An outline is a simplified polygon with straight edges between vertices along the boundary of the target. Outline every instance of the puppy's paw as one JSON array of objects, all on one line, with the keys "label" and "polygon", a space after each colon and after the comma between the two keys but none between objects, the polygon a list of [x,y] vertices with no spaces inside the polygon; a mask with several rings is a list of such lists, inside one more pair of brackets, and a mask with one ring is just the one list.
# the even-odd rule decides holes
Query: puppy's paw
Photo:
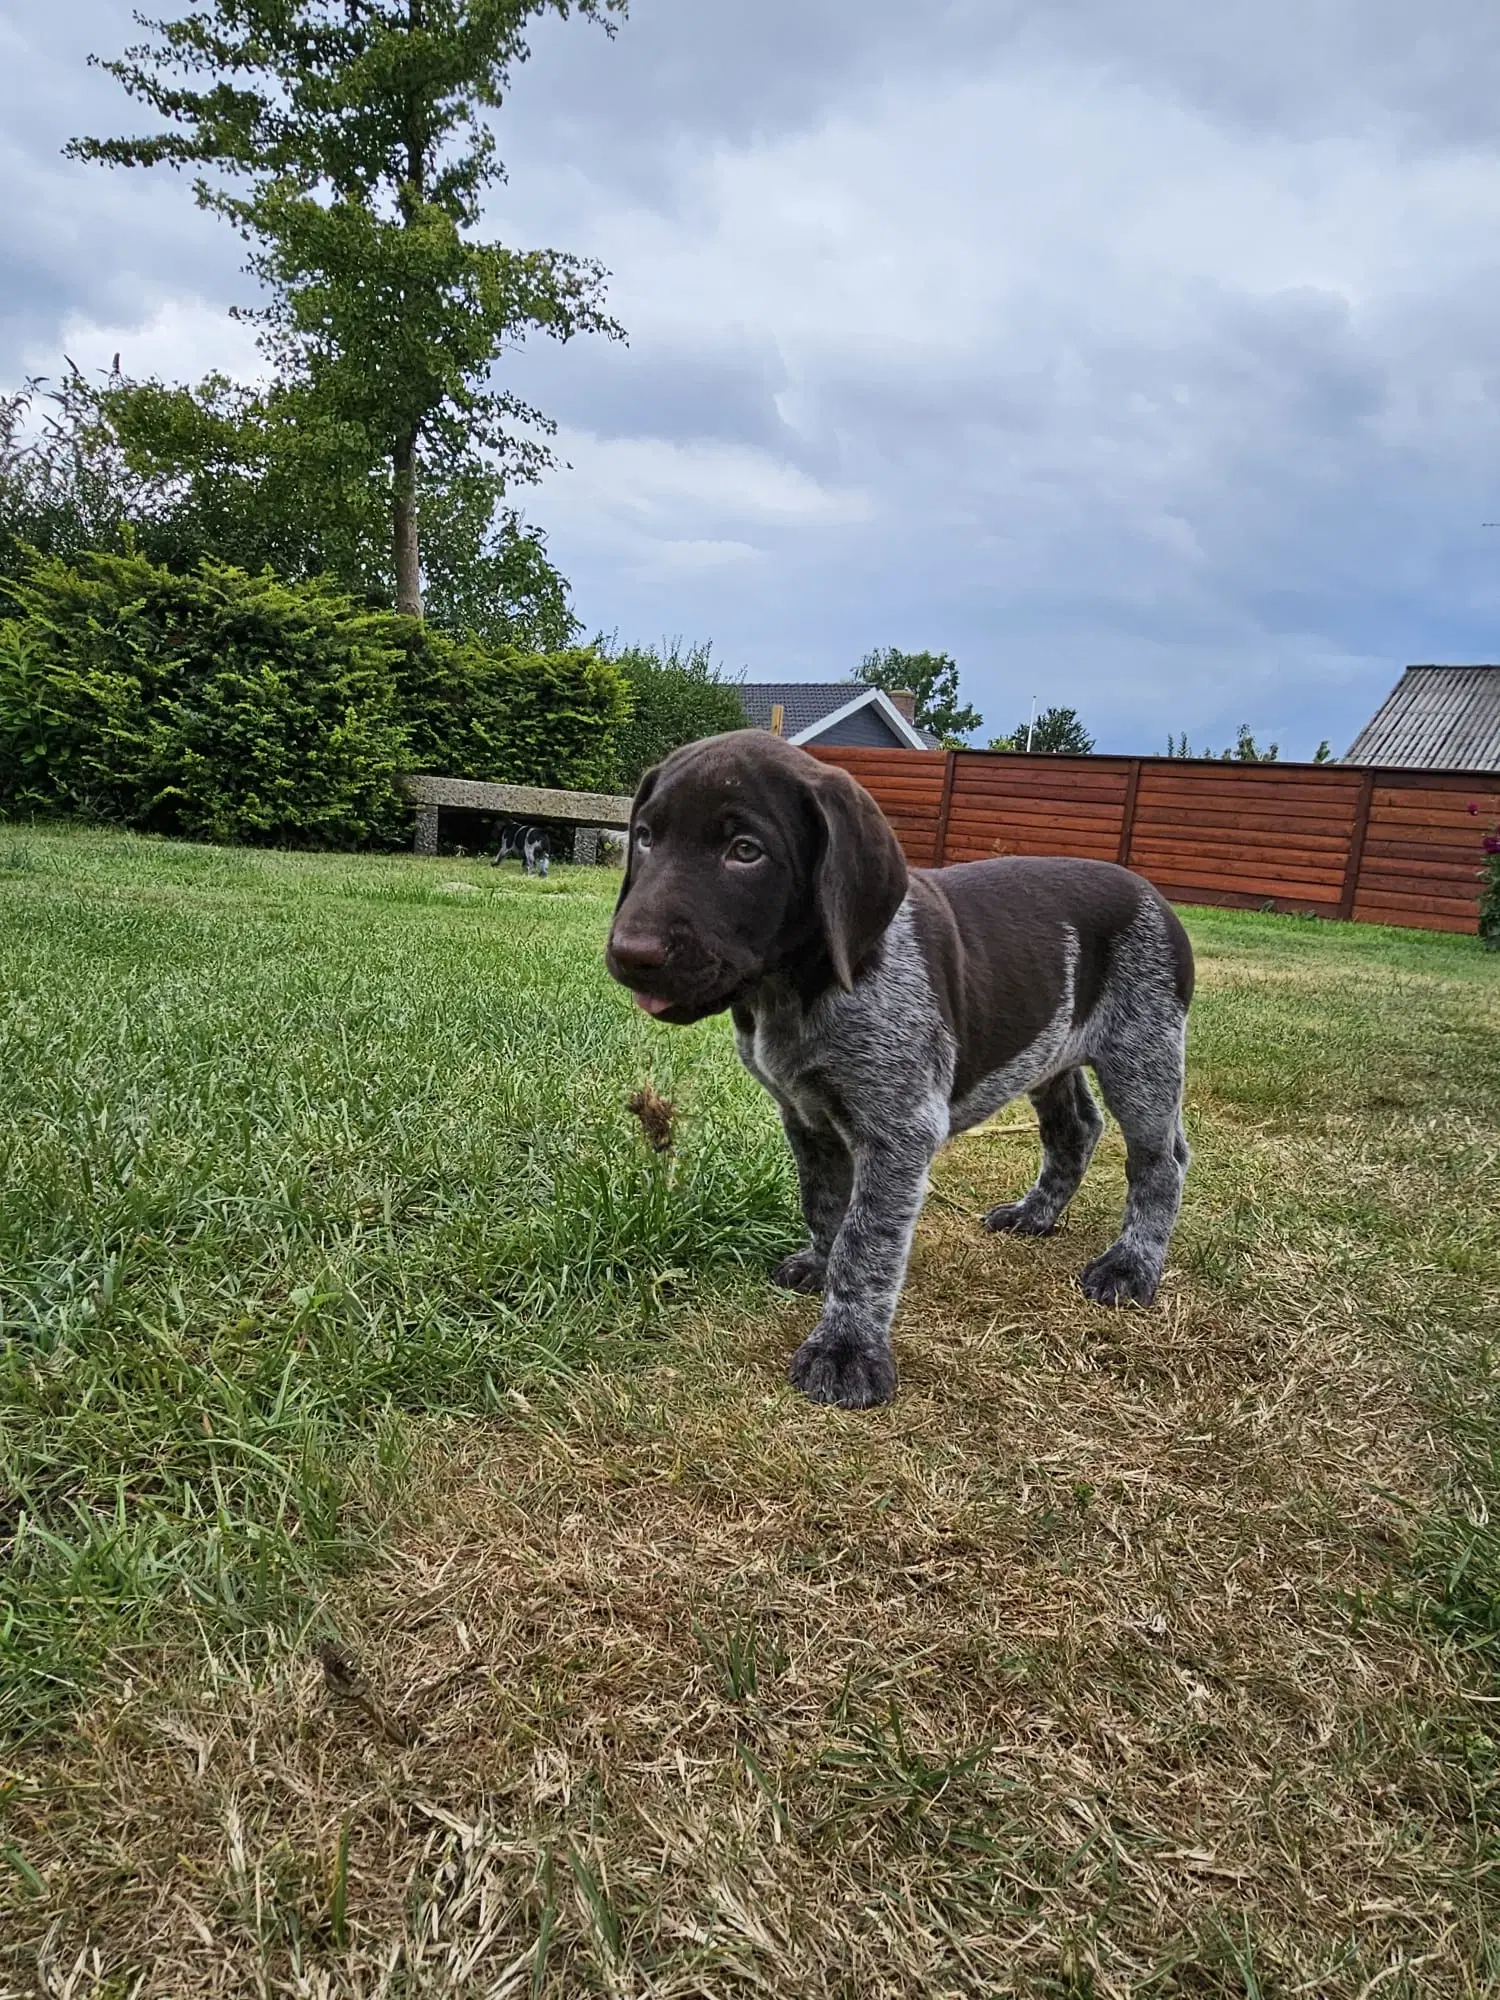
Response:
[{"label": "puppy's paw", "polygon": [[817,1331],[795,1352],[788,1370],[788,1380],[813,1402],[851,1409],[864,1409],[889,1402],[895,1396],[897,1373],[894,1358],[888,1346],[870,1348],[843,1337],[822,1338]]},{"label": "puppy's paw", "polygon": [[1080,1275],[1079,1283],[1086,1296],[1097,1303],[1110,1306],[1133,1305],[1146,1306],[1151,1304],[1158,1288],[1160,1273],[1138,1255],[1116,1244],[1086,1266]]},{"label": "puppy's paw", "polygon": [[986,1230],[1028,1236],[1044,1236],[1053,1234],[1057,1226],[1057,1217],[1051,1217],[1027,1196],[1020,1201],[995,1207],[984,1215],[983,1224]]},{"label": "puppy's paw", "polygon": [[814,1294],[822,1292],[827,1260],[809,1245],[784,1259],[770,1272],[770,1282],[778,1287],[796,1292]]}]

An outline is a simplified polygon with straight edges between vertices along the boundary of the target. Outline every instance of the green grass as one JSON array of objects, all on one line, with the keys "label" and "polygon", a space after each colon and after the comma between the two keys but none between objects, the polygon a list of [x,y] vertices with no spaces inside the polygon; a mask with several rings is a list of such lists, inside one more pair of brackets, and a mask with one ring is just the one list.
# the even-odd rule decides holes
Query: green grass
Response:
[{"label": "green grass", "polygon": [[[1124,1184],[1113,1130],[1061,1236],[1040,1245],[983,1238],[973,1215],[1029,1178],[1031,1139],[1005,1129],[961,1140],[939,1161],[896,1334],[903,1386],[892,1409],[855,1418],[802,1405],[781,1374],[816,1305],[770,1292],[761,1273],[796,1233],[792,1179],[771,1105],[739,1070],[724,1021],[668,1032],[639,1015],[599,962],[615,878],[563,868],[545,885],[466,863],[236,853],[96,834],[0,828],[0,1719],[0,1971],[46,1992],[419,1994],[1028,1995],[1427,1999],[1500,1990],[1500,1384],[1500,963],[1470,940],[1203,909],[1185,913],[1200,957],[1187,1105],[1195,1163],[1159,1309],[1112,1316],[1084,1303],[1072,1274],[1113,1232]],[[677,1104],[677,1146],[652,1155],[624,1103],[646,1081]]]},{"label": "green grass", "polygon": [[[0,1513],[8,1549],[0,1617],[0,1724],[24,1732],[67,1708],[106,1649],[157,1632],[164,1609],[254,1625],[293,1616],[316,1570],[357,1544],[365,1525],[347,1506],[352,1471],[372,1452],[399,1484],[402,1411],[494,1409],[525,1379],[628,1353],[656,1336],[668,1296],[704,1296],[766,1261],[791,1228],[792,1180],[757,1090],[724,1059],[722,1023],[670,1038],[650,1029],[599,964],[611,880],[564,870],[544,885],[478,866],[225,852],[130,838],[9,833],[0,834]],[[679,1105],[680,1140],[668,1165],[647,1154],[624,1105],[646,1077]]]}]

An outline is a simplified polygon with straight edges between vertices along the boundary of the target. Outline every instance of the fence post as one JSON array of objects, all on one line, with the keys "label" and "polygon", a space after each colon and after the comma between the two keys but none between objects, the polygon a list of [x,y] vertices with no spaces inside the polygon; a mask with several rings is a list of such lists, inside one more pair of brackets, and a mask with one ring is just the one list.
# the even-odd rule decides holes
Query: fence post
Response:
[{"label": "fence post", "polygon": [[1376,775],[1374,767],[1367,767],[1362,774],[1345,873],[1337,914],[1338,920],[1347,921],[1352,918],[1357,895]]},{"label": "fence post", "polygon": [[1129,866],[1137,799],[1143,761],[1138,757],[1131,760],[1122,812],[1122,822],[1117,857],[1120,866]]},{"label": "fence post", "polygon": [[950,748],[947,752],[939,806],[934,848],[933,867],[942,867],[945,861],[949,820],[955,777],[957,751]]}]

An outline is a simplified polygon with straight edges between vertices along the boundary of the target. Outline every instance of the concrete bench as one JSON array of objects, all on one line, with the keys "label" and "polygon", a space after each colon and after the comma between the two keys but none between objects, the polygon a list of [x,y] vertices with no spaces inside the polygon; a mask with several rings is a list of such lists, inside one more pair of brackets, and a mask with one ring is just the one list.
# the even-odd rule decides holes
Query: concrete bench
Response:
[{"label": "concrete bench", "polygon": [[445,808],[530,821],[562,821],[575,826],[574,860],[596,861],[599,831],[629,829],[631,797],[420,775],[401,778],[401,788],[416,809],[414,851],[418,856],[437,854],[440,812]]}]

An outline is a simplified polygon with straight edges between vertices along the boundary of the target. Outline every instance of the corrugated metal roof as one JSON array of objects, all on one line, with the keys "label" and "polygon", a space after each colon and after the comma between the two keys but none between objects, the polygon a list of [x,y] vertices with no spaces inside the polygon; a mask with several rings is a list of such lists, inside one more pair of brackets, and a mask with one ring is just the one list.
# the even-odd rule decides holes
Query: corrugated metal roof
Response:
[{"label": "corrugated metal roof", "polygon": [[[787,683],[736,684],[748,723],[755,727],[770,729],[772,704],[780,703],[784,709],[783,732],[788,738],[795,738],[821,720],[871,692],[870,684],[857,680],[834,683],[791,682]],[[929,732],[918,730],[931,747],[936,747],[936,739]]]},{"label": "corrugated metal roof", "polygon": [[1411,665],[1373,718],[1359,734],[1343,761],[1350,764],[1500,772],[1500,664],[1460,666]]}]

